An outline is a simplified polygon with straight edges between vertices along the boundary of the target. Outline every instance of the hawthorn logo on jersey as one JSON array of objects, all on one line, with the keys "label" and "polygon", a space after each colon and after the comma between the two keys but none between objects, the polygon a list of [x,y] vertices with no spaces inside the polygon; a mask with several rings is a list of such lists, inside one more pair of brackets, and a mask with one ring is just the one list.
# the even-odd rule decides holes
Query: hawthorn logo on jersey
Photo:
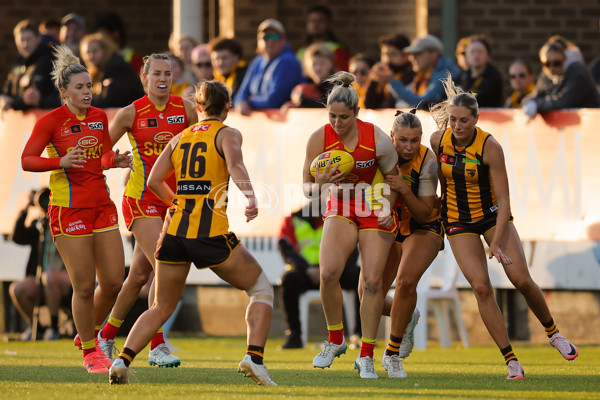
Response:
[{"label": "hawthorn logo on jersey", "polygon": [[206,195],[210,193],[211,189],[211,181],[178,181],[177,184],[177,194],[187,195]]},{"label": "hawthorn logo on jersey", "polygon": [[176,115],[174,116],[168,116],[167,119],[168,124],[175,124],[184,123],[185,119],[186,118],[182,115]]},{"label": "hawthorn logo on jersey", "polygon": [[157,133],[154,137],[154,142],[162,144],[166,144],[174,137],[173,133],[169,132],[159,132],[161,133]]},{"label": "hawthorn logo on jersey", "polygon": [[96,146],[99,143],[98,139],[94,136],[87,136],[80,138],[78,141],[78,145],[83,148],[88,148]]},{"label": "hawthorn logo on jersey", "polygon": [[373,158],[372,160],[362,161],[356,161],[356,165],[355,163],[356,168],[367,168],[373,166],[375,161]]},{"label": "hawthorn logo on jersey", "polygon": [[208,124],[199,124],[201,125],[196,125],[192,128],[192,132],[202,131],[206,131],[209,129],[210,125]]},{"label": "hawthorn logo on jersey", "polygon": [[88,122],[89,129],[92,130],[97,129],[102,130],[103,128],[103,123],[101,122],[90,122],[89,124]]},{"label": "hawthorn logo on jersey", "polygon": [[471,169],[467,169],[466,171],[468,175],[472,178],[475,176],[476,172],[475,170]]},{"label": "hawthorn logo on jersey", "polygon": [[456,165],[456,157],[451,155],[444,154],[440,154],[439,159],[440,162],[444,164],[453,165],[453,166]]}]

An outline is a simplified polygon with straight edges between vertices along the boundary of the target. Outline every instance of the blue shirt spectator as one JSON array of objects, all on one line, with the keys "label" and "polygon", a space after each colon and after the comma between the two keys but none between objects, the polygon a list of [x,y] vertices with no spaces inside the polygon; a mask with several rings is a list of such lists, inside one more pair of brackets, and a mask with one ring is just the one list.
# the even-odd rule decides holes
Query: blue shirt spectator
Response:
[{"label": "blue shirt spectator", "polygon": [[448,74],[452,75],[453,79],[457,79],[461,72],[460,68],[453,63],[450,59],[442,55],[443,46],[440,40],[430,34],[416,39],[404,51],[410,54],[410,58],[415,72],[415,76],[410,86],[404,84],[398,79],[393,79],[390,83],[391,92],[396,98],[396,107],[417,107],[421,109],[427,110],[431,104],[439,103],[446,98],[442,81]]},{"label": "blue shirt spectator", "polygon": [[281,107],[286,101],[290,100],[290,93],[295,86],[303,81],[302,68],[290,46],[285,39],[285,30],[281,22],[274,19],[267,19],[260,24],[258,30],[258,42],[259,54],[251,63],[237,94],[234,99],[234,104],[237,110],[244,115],[249,115],[253,109],[273,109]]}]

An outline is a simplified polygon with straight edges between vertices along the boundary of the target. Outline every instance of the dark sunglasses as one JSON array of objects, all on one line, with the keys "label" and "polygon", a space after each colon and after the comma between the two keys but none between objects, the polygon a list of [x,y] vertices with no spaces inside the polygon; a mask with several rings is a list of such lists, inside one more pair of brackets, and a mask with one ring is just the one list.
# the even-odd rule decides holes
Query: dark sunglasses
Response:
[{"label": "dark sunglasses", "polygon": [[557,60],[553,60],[555,61],[547,61],[544,63],[542,64],[549,68],[552,67],[559,67],[563,65],[563,61]]},{"label": "dark sunglasses", "polygon": [[520,73],[516,74],[511,74],[509,75],[510,79],[523,78],[525,78],[526,74],[524,73]]},{"label": "dark sunglasses", "polygon": [[367,75],[369,71],[368,69],[356,69],[354,72],[355,75]]},{"label": "dark sunglasses", "polygon": [[199,62],[195,64],[198,68],[202,68],[205,67],[207,68],[212,67],[212,63],[209,61],[205,62]]},{"label": "dark sunglasses", "polygon": [[271,40],[274,41],[279,41],[281,37],[281,35],[280,34],[271,32],[272,33],[265,33],[262,38],[265,41]]}]

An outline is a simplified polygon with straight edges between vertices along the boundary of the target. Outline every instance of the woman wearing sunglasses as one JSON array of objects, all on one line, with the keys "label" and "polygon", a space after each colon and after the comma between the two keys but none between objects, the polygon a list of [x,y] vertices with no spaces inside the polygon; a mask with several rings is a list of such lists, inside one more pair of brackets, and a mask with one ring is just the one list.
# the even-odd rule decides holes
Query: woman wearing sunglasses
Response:
[{"label": "woman wearing sunglasses", "polygon": [[509,108],[521,108],[523,104],[524,99],[535,90],[533,69],[530,62],[522,58],[518,58],[511,63],[508,70],[509,76],[509,82],[513,92],[508,97],[505,102],[504,107]]},{"label": "woman wearing sunglasses", "polygon": [[559,109],[574,108],[600,108],[600,96],[590,72],[582,60],[580,52],[574,44],[560,36],[554,35],[540,48],[539,55],[542,66],[542,73],[536,85],[535,95],[523,105],[523,110],[531,119],[537,114]]}]

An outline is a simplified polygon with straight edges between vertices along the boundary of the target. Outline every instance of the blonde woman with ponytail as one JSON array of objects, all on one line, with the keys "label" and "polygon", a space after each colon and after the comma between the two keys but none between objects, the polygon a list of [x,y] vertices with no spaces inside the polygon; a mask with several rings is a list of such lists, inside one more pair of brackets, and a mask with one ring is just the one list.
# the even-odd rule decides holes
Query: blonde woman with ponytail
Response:
[{"label": "blonde woman with ponytail", "polygon": [[504,320],[494,297],[494,290],[490,281],[485,251],[480,236],[484,238],[489,247],[487,258],[494,258],[500,263],[511,282],[524,297],[530,309],[543,326],[551,344],[567,360],[574,360],[578,355],[578,349],[559,333],[541,290],[530,276],[522,245],[511,215],[508,180],[502,147],[491,134],[478,127],[478,104],[475,97],[454,84],[450,75],[443,82],[448,100],[432,106],[430,110],[440,130],[433,133],[430,139],[432,148],[436,153],[438,161],[438,170],[442,191],[442,203],[441,216],[444,229],[461,270],[473,289],[482,319],[492,338],[501,351],[509,372],[506,379],[513,380],[524,379],[524,371],[511,346]]},{"label": "blonde woman with ponytail", "polygon": [[[118,228],[117,211],[106,184],[102,169],[117,166],[123,168],[131,167],[131,158],[128,152],[121,154],[113,152],[108,129],[108,121],[105,112],[92,106],[92,85],[90,74],[67,46],[58,46],[55,51],[56,57],[52,76],[64,104],[38,120],[22,154],[22,168],[27,171],[38,172],[51,171],[50,184],[51,195],[48,213],[53,238],[67,269],[73,288],[73,317],[78,333],[76,341],[82,348],[84,357],[83,366],[89,373],[107,373],[111,363],[95,343],[95,332],[110,311],[121,288],[124,272],[124,256],[121,238]],[[41,156],[45,148],[49,157]]]},{"label": "blonde woman with ponytail", "polygon": [[[397,174],[396,166],[398,158],[389,136],[376,126],[358,119],[359,105],[359,96],[351,85],[355,78],[349,72],[338,72],[327,80],[334,85],[327,98],[329,123],[316,130],[309,138],[303,172],[304,192],[307,197],[317,199],[325,191],[329,192],[319,257],[320,269],[320,292],[329,335],[321,352],[314,357],[313,366],[320,368],[329,367],[335,358],[345,353],[347,348],[342,320],[342,292],[339,281],[347,259],[358,243],[361,251],[361,276],[362,298],[360,310],[362,332],[361,351],[354,364],[361,378],[374,379],[379,377],[374,369],[373,352],[378,327],[383,307],[382,280],[386,259],[398,228],[397,214],[393,208],[397,196],[384,182],[386,176]],[[314,178],[310,171],[311,162],[317,155],[330,150],[343,150],[351,154],[355,161],[355,168],[348,174],[337,173],[337,165],[328,165],[323,173],[316,172]]]}]

